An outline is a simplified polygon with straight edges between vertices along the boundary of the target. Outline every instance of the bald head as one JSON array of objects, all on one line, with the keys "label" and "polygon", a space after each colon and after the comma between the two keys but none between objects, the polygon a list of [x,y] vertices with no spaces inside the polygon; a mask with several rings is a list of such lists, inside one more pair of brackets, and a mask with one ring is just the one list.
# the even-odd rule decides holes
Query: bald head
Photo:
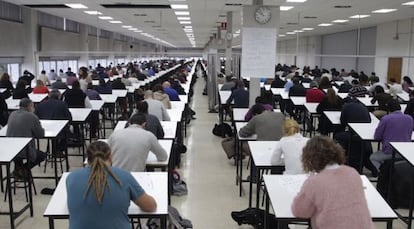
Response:
[{"label": "bald head", "polygon": [[166,82],[162,82],[164,83],[162,84],[163,88],[170,88],[171,85],[170,84],[168,81],[164,81]]}]

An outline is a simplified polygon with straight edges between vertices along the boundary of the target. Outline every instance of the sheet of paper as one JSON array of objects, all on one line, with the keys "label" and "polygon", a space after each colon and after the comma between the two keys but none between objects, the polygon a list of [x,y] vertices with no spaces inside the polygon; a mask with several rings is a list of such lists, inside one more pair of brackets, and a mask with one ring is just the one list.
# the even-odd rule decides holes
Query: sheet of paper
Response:
[{"label": "sheet of paper", "polygon": [[304,182],[308,177],[308,175],[297,175],[293,176],[282,176],[282,179],[279,180],[281,186],[286,187],[286,190],[290,192],[290,193],[297,194],[300,190]]}]

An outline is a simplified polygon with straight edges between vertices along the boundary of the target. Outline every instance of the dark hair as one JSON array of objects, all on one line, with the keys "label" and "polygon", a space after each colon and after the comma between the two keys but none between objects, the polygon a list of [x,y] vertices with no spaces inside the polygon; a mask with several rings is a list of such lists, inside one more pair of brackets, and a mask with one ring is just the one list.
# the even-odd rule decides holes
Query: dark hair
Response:
[{"label": "dark hair", "polygon": [[236,80],[236,87],[239,88],[244,88],[245,86],[243,82],[243,81],[240,80]]},{"label": "dark hair", "polygon": [[329,89],[328,87],[326,96],[329,104],[336,104],[337,102],[337,96],[334,89],[330,88]]},{"label": "dark hair", "polygon": [[251,109],[252,113],[253,116],[263,113],[264,109],[265,110],[263,106],[260,104],[257,104],[253,105]]},{"label": "dark hair", "polygon": [[148,114],[148,103],[145,101],[138,101],[136,104],[138,112],[146,114]]},{"label": "dark hair", "polygon": [[371,78],[371,83],[375,83],[381,81],[378,79],[380,78],[376,76]]},{"label": "dark hair", "polygon": [[18,88],[25,89],[27,84],[26,80],[21,79],[19,80],[18,81],[16,85],[16,90]]},{"label": "dark hair", "polygon": [[32,100],[31,100],[28,98],[24,98],[20,100],[19,105],[20,108],[27,108],[32,104],[33,104]]},{"label": "dark hair", "polygon": [[0,81],[10,81],[10,75],[6,72],[4,73],[3,73],[0,79]]},{"label": "dark hair", "polygon": [[403,79],[404,81],[410,84],[414,84],[413,83],[410,77],[406,76],[404,76]]},{"label": "dark hair", "polygon": [[352,81],[353,86],[354,85],[358,85],[359,83],[359,81],[355,79],[353,80]]},{"label": "dark hair", "polygon": [[48,97],[54,99],[59,99],[60,95],[60,91],[58,89],[54,89],[50,91]]},{"label": "dark hair", "polygon": [[144,114],[140,113],[137,113],[133,115],[132,116],[129,120],[129,122],[131,125],[134,124],[141,125],[146,122],[146,116]]},{"label": "dark hair", "polygon": [[43,70],[42,69],[41,74],[46,74],[46,72],[47,71]]},{"label": "dark hair", "polygon": [[164,89],[161,84],[157,84],[153,86],[152,91],[154,92],[159,91],[164,92]]},{"label": "dark hair", "polygon": [[298,77],[294,77],[292,80],[293,84],[295,84],[295,85],[299,84],[300,81]]},{"label": "dark hair", "polygon": [[334,164],[343,164],[345,161],[345,152],[343,148],[339,144],[335,143],[332,139],[326,136],[315,136],[309,140],[303,149],[302,160],[303,168],[305,172],[319,172],[324,169],[327,165]]},{"label": "dark hair", "polygon": [[80,84],[78,80],[77,80],[73,82],[72,85],[72,89],[80,89]]},{"label": "dark hair", "polygon": [[410,91],[409,95],[410,97],[414,97],[414,90]]},{"label": "dark hair", "polygon": [[388,107],[389,112],[392,112],[396,111],[401,110],[401,107],[398,101],[399,100],[393,99],[389,101],[387,105],[387,109]]},{"label": "dark hair", "polygon": [[381,86],[376,86],[374,89],[375,94],[385,93],[383,92],[385,92],[383,87]]}]

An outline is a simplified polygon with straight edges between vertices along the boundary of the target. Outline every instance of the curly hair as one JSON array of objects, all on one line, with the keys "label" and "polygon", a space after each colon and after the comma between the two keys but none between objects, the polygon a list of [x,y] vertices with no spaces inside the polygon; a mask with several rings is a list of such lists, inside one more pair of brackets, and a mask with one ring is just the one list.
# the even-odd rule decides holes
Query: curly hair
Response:
[{"label": "curly hair", "polygon": [[324,169],[327,165],[332,164],[343,164],[345,161],[345,152],[343,148],[338,144],[334,142],[331,138],[324,136],[315,136],[309,140],[303,149],[302,160],[304,171],[309,172],[319,172]]}]

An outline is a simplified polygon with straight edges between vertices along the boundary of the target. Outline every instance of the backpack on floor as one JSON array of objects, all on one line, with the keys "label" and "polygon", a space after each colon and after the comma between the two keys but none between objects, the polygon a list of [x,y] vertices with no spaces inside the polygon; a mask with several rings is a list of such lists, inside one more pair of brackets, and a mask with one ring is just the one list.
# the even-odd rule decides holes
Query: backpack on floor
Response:
[{"label": "backpack on floor", "polygon": [[212,133],[217,136],[224,138],[227,136],[227,137],[231,137],[233,136],[233,132],[231,126],[229,124],[225,123],[220,123],[222,124],[215,124],[214,129],[213,127]]}]

